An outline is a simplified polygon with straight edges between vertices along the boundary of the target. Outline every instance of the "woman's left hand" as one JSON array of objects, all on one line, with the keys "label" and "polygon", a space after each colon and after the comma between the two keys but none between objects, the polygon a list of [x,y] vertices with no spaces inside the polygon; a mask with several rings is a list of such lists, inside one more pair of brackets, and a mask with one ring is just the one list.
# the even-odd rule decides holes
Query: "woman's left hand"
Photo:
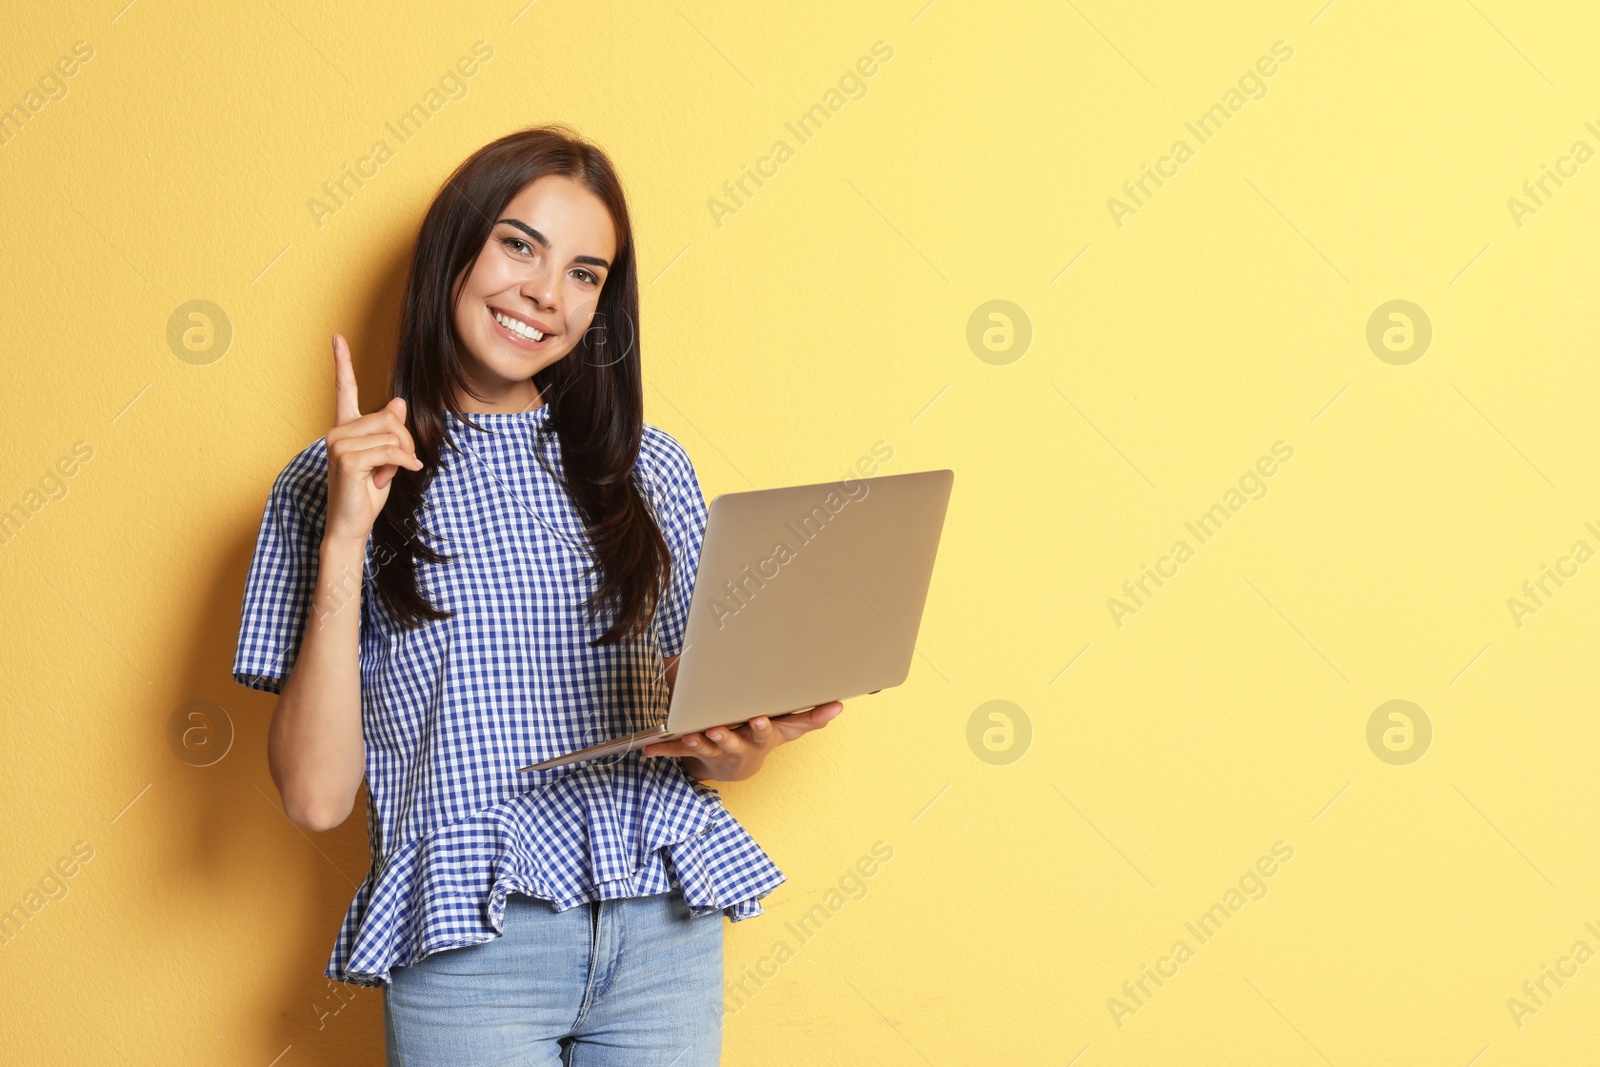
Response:
[{"label": "woman's left hand", "polygon": [[642,753],[646,758],[658,756],[677,756],[685,758],[685,768],[695,779],[733,781],[748,778],[757,772],[768,755],[780,745],[825,726],[843,711],[843,702],[833,701],[807,710],[777,717],[757,716],[744,725],[734,728],[720,726],[687,735],[675,741],[659,742],[645,746]]}]

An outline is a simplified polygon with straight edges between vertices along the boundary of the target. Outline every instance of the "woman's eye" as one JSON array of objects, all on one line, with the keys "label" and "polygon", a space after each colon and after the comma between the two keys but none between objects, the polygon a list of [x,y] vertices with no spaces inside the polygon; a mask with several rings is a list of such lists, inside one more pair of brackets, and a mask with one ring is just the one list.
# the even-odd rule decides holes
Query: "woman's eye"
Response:
[{"label": "woman's eye", "polygon": [[519,238],[513,237],[505,237],[501,239],[503,245],[509,248],[516,246],[513,250],[531,250],[529,245],[524,241]]},{"label": "woman's eye", "polygon": [[598,284],[598,279],[592,272],[585,270],[579,270],[576,273],[582,276],[584,280],[585,280],[591,284]]}]

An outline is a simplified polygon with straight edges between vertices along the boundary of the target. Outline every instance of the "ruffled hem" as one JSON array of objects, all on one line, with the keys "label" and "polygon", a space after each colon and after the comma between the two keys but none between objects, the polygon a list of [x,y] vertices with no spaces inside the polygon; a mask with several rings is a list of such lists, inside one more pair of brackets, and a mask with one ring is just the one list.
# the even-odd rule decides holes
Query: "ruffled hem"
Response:
[{"label": "ruffled hem", "polygon": [[764,913],[759,901],[787,878],[724,806],[715,791],[685,776],[675,760],[643,761],[635,775],[612,776],[614,768],[586,766],[409,843],[374,865],[349,906],[325,974],[335,980],[369,988],[388,984],[390,968],[408,965],[434,952],[490,941],[502,934],[507,895],[515,893],[546,900],[559,912],[590,901],[643,896],[681,890],[693,916],[723,912],[734,922]]}]

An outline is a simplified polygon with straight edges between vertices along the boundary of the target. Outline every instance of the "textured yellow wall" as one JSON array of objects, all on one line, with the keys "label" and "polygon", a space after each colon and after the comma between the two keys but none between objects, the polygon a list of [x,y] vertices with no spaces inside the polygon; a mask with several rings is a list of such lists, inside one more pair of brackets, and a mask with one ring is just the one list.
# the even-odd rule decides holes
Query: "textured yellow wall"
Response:
[{"label": "textured yellow wall", "polygon": [[[115,1],[9,13],[0,107],[23,107],[0,144],[6,219],[2,508],[21,507],[0,544],[6,750],[0,907],[14,909],[0,957],[5,1062],[36,1064],[380,1064],[380,999],[320,977],[339,920],[368,862],[361,820],[309,837],[280,815],[263,753],[272,700],[228,679],[244,575],[269,481],[331,418],[330,332],[351,337],[366,410],[379,406],[408,242],[439,180],[474,148],[519,125],[564,119],[608,146],[626,178],[642,246],[648,418],[684,440],[710,493],[832,478],[877,448],[884,473],[954,467],[954,497],[914,670],[904,687],[850,703],[843,718],[724,794],[790,877],[762,918],[728,928],[727,1064],[1568,1064],[1592,1059],[1600,1031],[1600,787],[1596,786],[1600,480],[1594,475],[1600,114],[1594,6],[1480,0],[1422,3],[833,3],[782,16],[730,2],[231,5]],[[404,142],[389,127],[419,103],[427,124]],[[790,128],[814,104],[827,119],[807,141]]]}]

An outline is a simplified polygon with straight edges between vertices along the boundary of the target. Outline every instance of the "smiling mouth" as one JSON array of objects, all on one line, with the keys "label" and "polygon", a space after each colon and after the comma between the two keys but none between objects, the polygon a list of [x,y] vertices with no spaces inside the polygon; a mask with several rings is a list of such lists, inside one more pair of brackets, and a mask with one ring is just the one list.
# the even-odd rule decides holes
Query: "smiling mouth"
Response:
[{"label": "smiling mouth", "polygon": [[524,346],[536,346],[541,344],[553,335],[538,332],[519,320],[490,308],[490,313],[493,320],[504,334]]}]

